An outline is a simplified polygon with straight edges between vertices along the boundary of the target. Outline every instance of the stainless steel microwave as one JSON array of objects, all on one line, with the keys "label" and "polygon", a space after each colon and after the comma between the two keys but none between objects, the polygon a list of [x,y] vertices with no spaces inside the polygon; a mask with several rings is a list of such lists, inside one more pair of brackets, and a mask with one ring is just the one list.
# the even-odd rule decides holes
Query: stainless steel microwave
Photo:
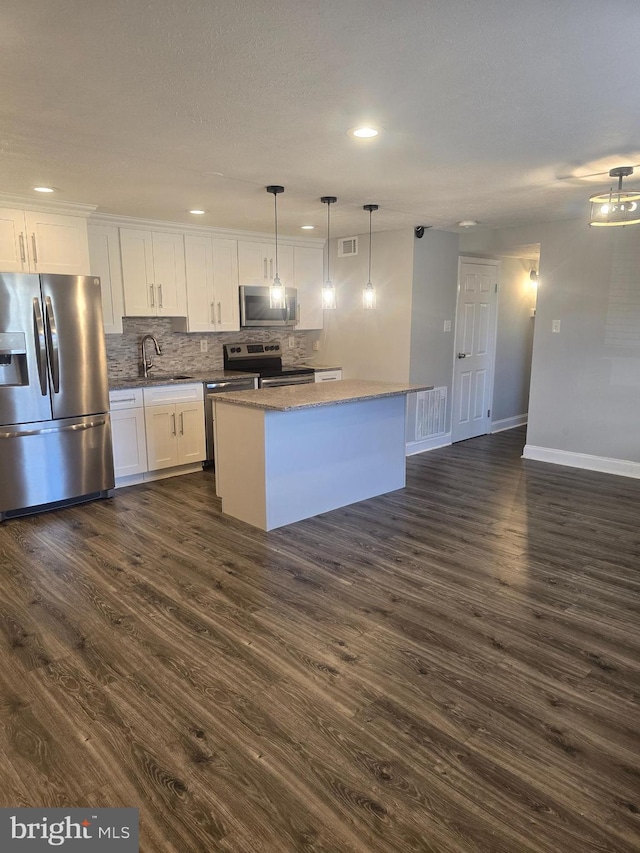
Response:
[{"label": "stainless steel microwave", "polygon": [[272,327],[281,326],[294,327],[297,322],[297,292],[295,288],[285,288],[285,299],[286,307],[282,309],[270,308],[269,286],[240,286],[240,324],[242,328],[255,327]]}]

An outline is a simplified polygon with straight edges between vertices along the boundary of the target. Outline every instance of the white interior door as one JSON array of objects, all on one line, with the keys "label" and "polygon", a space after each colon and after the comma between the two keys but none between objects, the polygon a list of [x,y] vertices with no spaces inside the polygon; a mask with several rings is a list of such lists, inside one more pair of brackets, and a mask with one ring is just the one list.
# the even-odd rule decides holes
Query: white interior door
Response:
[{"label": "white interior door", "polygon": [[457,303],[454,360],[452,429],[452,443],[490,433],[495,347],[498,263],[478,260],[461,260],[459,268],[458,296]]}]

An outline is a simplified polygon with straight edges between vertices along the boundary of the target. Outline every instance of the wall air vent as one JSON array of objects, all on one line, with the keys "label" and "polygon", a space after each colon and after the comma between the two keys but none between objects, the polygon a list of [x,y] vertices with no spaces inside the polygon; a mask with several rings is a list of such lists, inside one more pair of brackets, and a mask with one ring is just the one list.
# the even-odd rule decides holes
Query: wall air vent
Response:
[{"label": "wall air vent", "polygon": [[354,256],[358,254],[358,237],[342,238],[338,239],[338,257],[343,257]]}]

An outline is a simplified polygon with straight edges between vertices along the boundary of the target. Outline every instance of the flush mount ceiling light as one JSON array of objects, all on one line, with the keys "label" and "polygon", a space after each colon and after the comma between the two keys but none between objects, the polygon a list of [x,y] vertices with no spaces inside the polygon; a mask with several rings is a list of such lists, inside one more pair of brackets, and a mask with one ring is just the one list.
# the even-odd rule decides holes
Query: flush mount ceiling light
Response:
[{"label": "flush mount ceiling light", "polygon": [[195,215],[202,215],[206,214],[206,211],[202,209],[193,209],[189,210],[189,213]]},{"label": "flush mount ceiling light", "polygon": [[372,126],[361,126],[348,129],[348,134],[358,139],[372,139],[380,135],[380,129]]},{"label": "flush mount ceiling light", "polygon": [[279,277],[278,266],[278,233],[277,210],[277,195],[284,192],[284,187],[275,185],[271,185],[266,187],[267,192],[273,194],[274,198],[275,245],[275,275],[269,289],[270,305],[271,309],[285,309],[286,305],[285,294],[285,289]]},{"label": "flush mount ceiling light", "polygon": [[633,174],[633,166],[622,166],[611,169],[609,173],[610,177],[619,179],[617,189],[611,188],[608,193],[600,194],[590,197],[591,207],[590,226],[623,226],[640,223],[640,191],[622,190],[622,179]]},{"label": "flush mount ceiling light", "polygon": [[363,206],[363,209],[369,212],[369,243],[368,266],[369,272],[368,281],[363,291],[363,307],[366,309],[376,309],[376,291],[374,286],[371,281],[371,259],[372,237],[372,212],[379,209],[379,206],[375,204],[368,204]]},{"label": "flush mount ceiling light", "polygon": [[335,289],[330,279],[330,208],[332,204],[337,202],[337,197],[331,196],[325,196],[320,199],[322,203],[327,204],[327,278],[322,290],[322,303],[323,309],[331,310],[336,309],[337,306]]},{"label": "flush mount ceiling light", "polygon": [[304,226],[300,226],[302,230],[312,230],[316,227],[312,225],[302,225]]},{"label": "flush mount ceiling light", "polygon": [[45,186],[37,186],[32,188],[34,189],[32,190],[42,193],[52,193],[55,191],[54,188]]},{"label": "flush mount ceiling light", "polygon": [[475,220],[469,219],[467,220],[463,220],[457,223],[458,227],[464,228],[466,229],[474,227],[479,223]]}]

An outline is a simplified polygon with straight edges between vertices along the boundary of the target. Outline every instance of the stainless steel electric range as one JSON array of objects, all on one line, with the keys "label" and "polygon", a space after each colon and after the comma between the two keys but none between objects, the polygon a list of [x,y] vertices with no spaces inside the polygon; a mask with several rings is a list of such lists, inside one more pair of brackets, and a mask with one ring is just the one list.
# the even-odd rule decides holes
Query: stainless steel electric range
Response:
[{"label": "stainless steel electric range", "polygon": [[259,387],[264,388],[288,385],[314,383],[314,372],[313,368],[294,366],[283,367],[281,345],[277,342],[267,342],[265,343],[245,343],[227,344],[223,346],[225,370],[233,370],[259,373]]}]

